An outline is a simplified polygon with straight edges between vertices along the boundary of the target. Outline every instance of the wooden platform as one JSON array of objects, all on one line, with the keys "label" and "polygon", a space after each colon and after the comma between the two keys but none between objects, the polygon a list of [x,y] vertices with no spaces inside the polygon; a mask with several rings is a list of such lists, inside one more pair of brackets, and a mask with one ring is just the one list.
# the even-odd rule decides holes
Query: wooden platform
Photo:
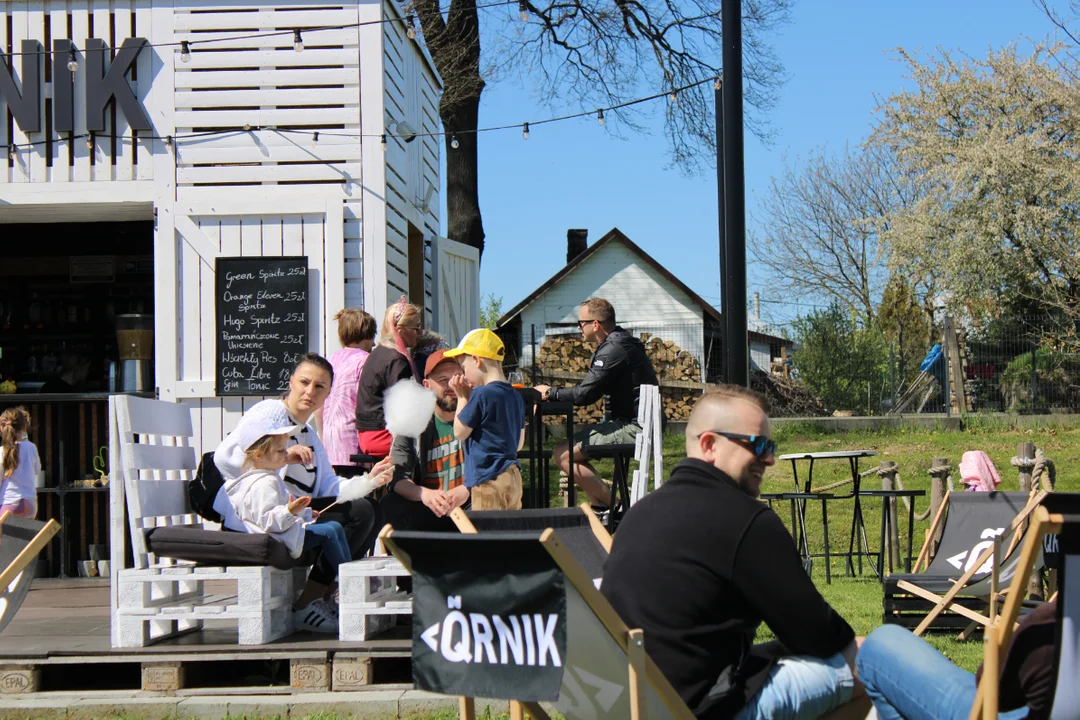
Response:
[{"label": "wooden platform", "polygon": [[18,614],[0,635],[0,693],[29,693],[55,690],[126,689],[183,694],[237,687],[283,692],[349,690],[368,685],[410,682],[411,626],[397,626],[375,640],[354,643],[338,641],[336,637],[301,631],[263,646],[238,646],[236,627],[214,627],[211,621],[204,630],[142,648],[113,649],[110,644],[109,585],[106,580],[37,580]]}]

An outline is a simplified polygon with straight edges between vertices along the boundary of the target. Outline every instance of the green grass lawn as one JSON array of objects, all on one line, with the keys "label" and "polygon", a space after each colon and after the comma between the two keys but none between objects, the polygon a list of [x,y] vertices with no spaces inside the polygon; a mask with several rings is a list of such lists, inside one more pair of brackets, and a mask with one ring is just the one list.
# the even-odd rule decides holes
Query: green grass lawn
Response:
[{"label": "green grass lawn", "polygon": [[[1017,427],[1003,419],[969,416],[962,431],[907,426],[880,430],[829,432],[814,423],[786,423],[775,426],[774,435],[779,445],[778,454],[816,451],[866,449],[877,451],[879,457],[862,459],[860,470],[870,469],[881,460],[895,461],[905,488],[928,491],[926,497],[915,499],[916,515],[928,507],[931,478],[927,472],[936,456],[947,458],[955,469],[966,450],[984,450],[1002,475],[1002,490],[1019,490],[1018,473],[1010,464],[1020,442],[1032,442],[1056,462],[1058,491],[1080,491],[1080,417],[1076,424]],[[825,584],[824,559],[815,560],[813,578],[825,597],[861,636],[882,624],[882,588],[866,565],[863,577],[845,578],[843,559],[832,558],[832,585]],[[973,671],[982,659],[981,637],[958,642],[953,634],[934,633],[927,640],[961,667]],[[830,550],[834,552],[848,546],[853,506],[851,499],[828,502]],[[851,477],[847,460],[815,462],[813,487],[821,487]],[[794,490],[791,462],[778,462],[767,474],[761,491],[766,494]],[[819,553],[825,551],[820,502],[807,505],[806,516],[810,552]],[[863,499],[862,506],[871,549],[876,551],[880,542],[881,500]],[[666,476],[685,455],[682,435],[665,435],[663,468]],[[932,518],[914,522],[913,555],[917,555]],[[906,548],[908,529],[906,508],[899,506],[901,548]],[[875,474],[863,479],[862,489],[881,489],[880,479]],[[790,508],[785,502],[774,507],[790,530]],[[602,476],[611,478],[612,463],[608,461],[597,464]],[[553,471],[552,506],[561,506]],[[799,478],[804,483],[808,464],[799,462]],[[836,494],[850,494],[850,484],[836,489]],[[763,627],[758,640],[771,639],[771,634]],[[962,489],[958,473],[954,470],[954,486]]]}]

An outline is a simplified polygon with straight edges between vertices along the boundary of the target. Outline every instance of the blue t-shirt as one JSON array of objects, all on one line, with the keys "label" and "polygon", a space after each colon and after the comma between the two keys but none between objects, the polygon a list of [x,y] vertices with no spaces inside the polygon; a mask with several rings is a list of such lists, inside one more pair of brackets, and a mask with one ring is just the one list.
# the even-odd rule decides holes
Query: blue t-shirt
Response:
[{"label": "blue t-shirt", "polygon": [[493,382],[473,389],[469,401],[456,417],[473,431],[465,442],[465,486],[470,488],[494,479],[512,466],[519,465],[516,453],[525,424],[525,410],[523,400],[515,389],[507,382]]}]

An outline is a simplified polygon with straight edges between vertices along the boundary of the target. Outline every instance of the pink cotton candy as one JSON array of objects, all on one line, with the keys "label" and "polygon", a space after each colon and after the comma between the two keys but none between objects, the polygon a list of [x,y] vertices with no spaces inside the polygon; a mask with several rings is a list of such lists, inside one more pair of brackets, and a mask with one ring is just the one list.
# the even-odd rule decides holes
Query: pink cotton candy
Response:
[{"label": "pink cotton candy", "polygon": [[963,454],[959,467],[960,474],[969,491],[988,492],[995,491],[1000,484],[1001,480],[995,466],[984,451],[968,451]]}]

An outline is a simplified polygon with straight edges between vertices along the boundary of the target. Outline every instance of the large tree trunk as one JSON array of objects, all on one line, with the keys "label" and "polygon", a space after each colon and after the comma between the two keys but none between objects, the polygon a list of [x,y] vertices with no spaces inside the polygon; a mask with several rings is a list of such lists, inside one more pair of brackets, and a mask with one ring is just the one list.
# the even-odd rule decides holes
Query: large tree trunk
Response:
[{"label": "large tree trunk", "polygon": [[[482,256],[485,240],[478,195],[478,135],[475,131],[478,126],[478,116],[480,96],[478,91],[473,97],[461,99],[450,113],[440,107],[440,116],[447,134],[444,138],[444,148],[446,155],[447,189],[447,233],[449,238],[477,248]],[[458,145],[456,149],[451,146],[456,137]]]},{"label": "large tree trunk", "polygon": [[[443,138],[446,156],[447,190],[447,231],[449,238],[477,248],[482,255],[485,239],[479,205],[477,155],[479,102],[485,84],[479,72],[481,45],[476,0],[453,0],[444,20],[438,0],[413,0],[412,7],[416,9],[431,57],[443,80],[443,91],[439,111],[445,133]],[[456,138],[458,148],[452,147]]]}]

